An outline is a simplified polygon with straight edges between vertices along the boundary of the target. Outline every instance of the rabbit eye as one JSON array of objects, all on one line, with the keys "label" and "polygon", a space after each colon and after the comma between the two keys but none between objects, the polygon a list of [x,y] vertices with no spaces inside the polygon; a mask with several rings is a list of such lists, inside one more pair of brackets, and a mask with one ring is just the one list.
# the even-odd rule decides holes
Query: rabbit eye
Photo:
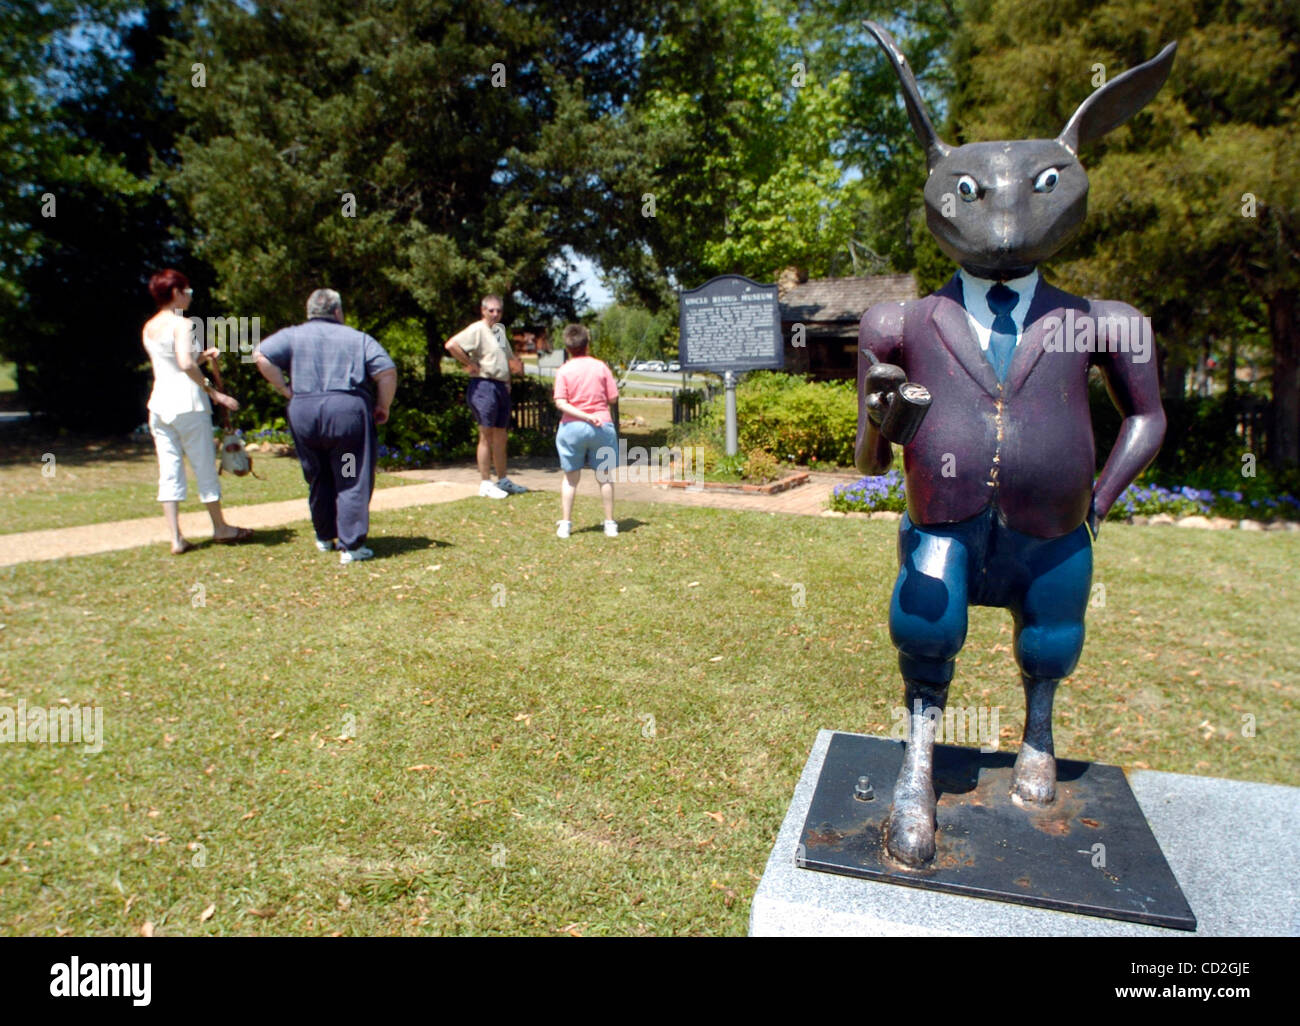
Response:
[{"label": "rabbit eye", "polygon": [[979,190],[978,183],[969,175],[963,175],[958,179],[957,188],[958,193],[965,202],[973,202],[979,197]]},{"label": "rabbit eye", "polygon": [[1057,169],[1053,167],[1045,170],[1039,174],[1034,183],[1034,192],[1047,193],[1052,192],[1059,180],[1059,173]]}]

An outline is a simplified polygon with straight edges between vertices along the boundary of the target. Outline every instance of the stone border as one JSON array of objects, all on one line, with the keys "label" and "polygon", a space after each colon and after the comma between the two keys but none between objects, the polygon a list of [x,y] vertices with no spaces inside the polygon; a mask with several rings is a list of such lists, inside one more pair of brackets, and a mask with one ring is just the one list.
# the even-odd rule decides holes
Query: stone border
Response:
[{"label": "stone border", "polygon": [[1178,518],[1162,513],[1149,516],[1141,515],[1133,515],[1121,522],[1136,525],[1174,526],[1183,528],[1220,530],[1237,529],[1248,531],[1300,531],[1300,521],[1291,521],[1279,520],[1264,522],[1248,519],[1235,520],[1223,517],[1207,517],[1203,515],[1189,515]]},{"label": "stone border", "polygon": [[759,485],[724,482],[710,482],[706,481],[701,484],[691,480],[681,481],[676,480],[660,482],[661,486],[699,490],[738,492],[749,494],[774,495],[799,486],[807,482],[810,476],[808,472],[796,472],[778,480],[764,485]]},{"label": "stone border", "polygon": [[245,445],[245,451],[252,453],[260,452],[279,457],[295,457],[296,453],[293,445],[284,443],[269,442],[263,443],[254,442]]}]

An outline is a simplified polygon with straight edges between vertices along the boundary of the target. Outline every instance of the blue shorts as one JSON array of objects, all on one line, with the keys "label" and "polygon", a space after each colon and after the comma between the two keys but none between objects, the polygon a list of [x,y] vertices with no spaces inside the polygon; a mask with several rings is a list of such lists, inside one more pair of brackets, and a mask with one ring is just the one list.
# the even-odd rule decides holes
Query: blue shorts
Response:
[{"label": "blue shorts", "polygon": [[470,378],[467,390],[467,401],[476,421],[481,427],[508,428],[510,424],[511,398],[510,386],[503,382],[485,378]]},{"label": "blue shorts", "polygon": [[1013,613],[1013,653],[1023,673],[1038,679],[1061,679],[1075,670],[1084,642],[1084,618],[1091,594],[1092,554],[1091,536],[1085,523],[1066,535],[1048,540],[1027,535],[1004,526],[991,508],[960,523],[920,526],[903,514],[898,540],[900,567],[891,602],[889,626],[904,676],[940,686],[953,678],[955,659],[967,636],[967,605],[1002,607]]},{"label": "blue shorts", "polygon": [[597,427],[585,422],[574,420],[560,425],[555,439],[562,469],[567,472],[576,471],[588,467],[601,470],[618,467],[618,436],[612,421]]}]

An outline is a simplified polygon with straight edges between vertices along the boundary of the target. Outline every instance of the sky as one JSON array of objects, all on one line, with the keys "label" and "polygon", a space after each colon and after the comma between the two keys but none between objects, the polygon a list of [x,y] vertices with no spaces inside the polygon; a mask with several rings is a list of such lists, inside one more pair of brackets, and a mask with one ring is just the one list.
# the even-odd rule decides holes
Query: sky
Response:
[{"label": "sky", "polygon": [[601,282],[599,268],[588,258],[569,252],[570,271],[568,280],[571,284],[576,281],[581,284],[589,304],[594,310],[599,310],[613,302],[613,295]]}]

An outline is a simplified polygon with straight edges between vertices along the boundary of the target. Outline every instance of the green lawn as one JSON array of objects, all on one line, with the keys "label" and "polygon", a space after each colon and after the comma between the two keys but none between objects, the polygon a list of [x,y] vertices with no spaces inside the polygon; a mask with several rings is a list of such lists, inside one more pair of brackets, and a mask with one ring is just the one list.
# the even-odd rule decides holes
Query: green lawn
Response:
[{"label": "green lawn", "polygon": [[[619,415],[622,423],[619,430],[620,436],[626,438],[629,446],[640,445],[647,448],[666,445],[668,433],[672,425],[672,404],[669,398],[620,398]],[[632,423],[638,418],[642,420],[643,424]]]},{"label": "green lawn", "polygon": [[[159,934],[743,934],[753,891],[818,727],[887,733],[902,695],[884,614],[894,576],[895,524],[622,504],[620,538],[604,539],[590,489],[579,496],[573,539],[553,538],[557,496],[535,493],[496,503],[475,500],[376,514],[372,544],[380,559],[346,568],[314,551],[306,522],[235,549],[202,548],[180,560],[152,548],[0,570],[0,704],[101,706],[106,736],[100,755],[70,745],[4,744],[0,826],[0,933],[134,934],[149,922]],[[1082,666],[1058,696],[1058,753],[1180,772],[1299,785],[1300,612],[1294,587],[1300,536],[1107,526],[1096,557],[1106,605],[1093,610]],[[974,609],[952,701],[997,706],[1008,746],[1020,735],[1022,703],[1004,611]]]},{"label": "green lawn", "polygon": [[[152,445],[67,443],[52,442],[44,446],[9,447],[0,458],[0,534],[162,515],[157,498],[158,464]],[[222,475],[223,507],[228,510],[244,505],[304,497],[308,494],[298,459],[253,453],[253,468],[262,479]],[[189,499],[181,505],[182,512],[203,510],[194,473],[186,462]],[[380,472],[375,486],[386,487],[407,483],[404,479]]]}]

